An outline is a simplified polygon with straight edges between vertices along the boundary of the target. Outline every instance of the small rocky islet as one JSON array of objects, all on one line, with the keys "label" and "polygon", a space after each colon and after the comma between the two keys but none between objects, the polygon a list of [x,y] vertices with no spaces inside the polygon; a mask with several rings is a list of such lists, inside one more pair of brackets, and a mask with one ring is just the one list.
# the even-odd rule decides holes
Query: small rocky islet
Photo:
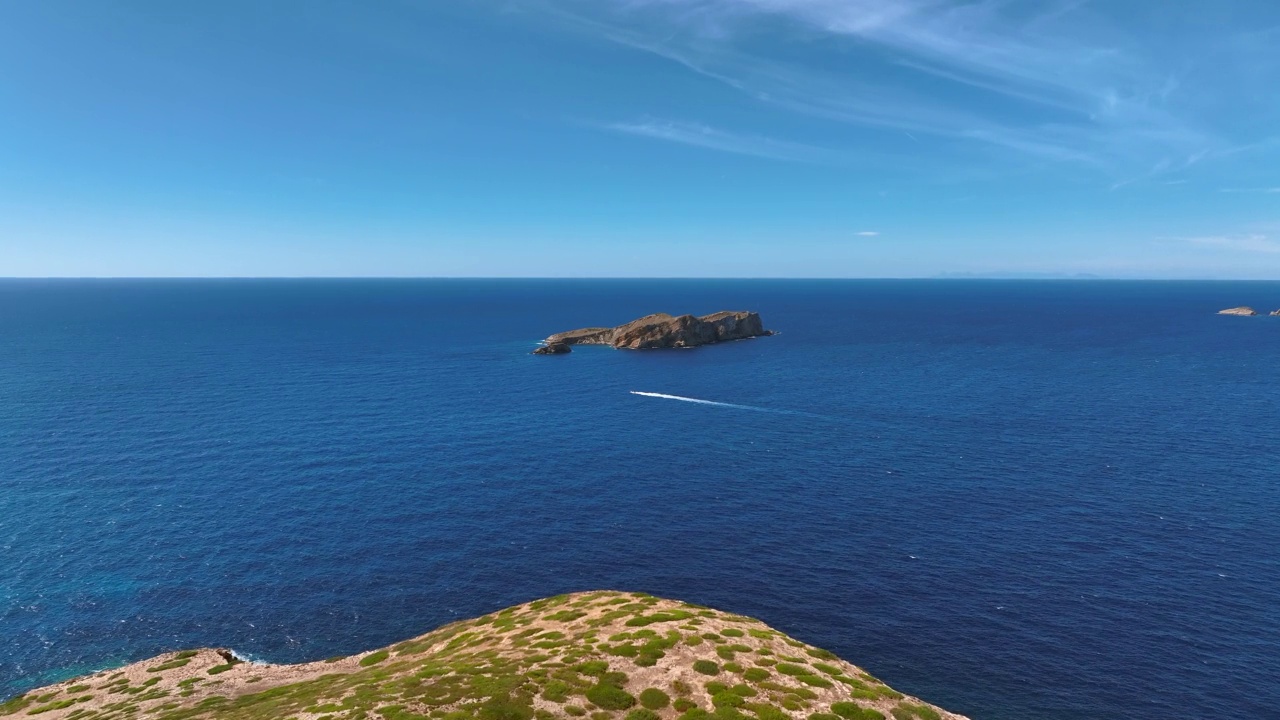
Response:
[{"label": "small rocky islet", "polygon": [[792,638],[752,618],[640,593],[597,590],[543,599],[444,627],[385,648],[345,657],[294,665],[273,665],[239,661],[227,650],[205,649],[176,652],[37,689],[0,704],[0,716],[38,716],[43,720],[122,720],[126,718],[248,720],[962,720],[966,718],[895,691],[861,669],[825,651]]},{"label": "small rocky islet", "polygon": [[606,345],[621,349],[688,348],[735,340],[772,335],[772,331],[766,330],[758,313],[747,311],[723,311],[702,316],[686,315],[673,316],[666,313],[652,314],[615,327],[592,327],[553,334],[546,338],[534,354],[562,354],[570,352],[573,345]]},{"label": "small rocky islet", "polygon": [[[1256,316],[1262,314],[1250,306],[1239,306],[1218,311],[1218,315],[1247,316]],[[1280,309],[1268,313],[1271,316],[1280,316]]]}]

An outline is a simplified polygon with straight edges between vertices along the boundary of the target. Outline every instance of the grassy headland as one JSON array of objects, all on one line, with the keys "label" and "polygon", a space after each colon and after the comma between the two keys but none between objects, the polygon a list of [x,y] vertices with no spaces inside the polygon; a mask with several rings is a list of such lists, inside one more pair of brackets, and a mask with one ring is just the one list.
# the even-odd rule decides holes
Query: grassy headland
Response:
[{"label": "grassy headland", "polygon": [[753,619],[638,593],[603,591],[556,596],[447,626],[392,646],[352,656],[296,665],[239,663],[225,650],[206,649],[178,652],[34,690],[0,705],[0,717],[40,716],[40,720],[124,720],[128,718],[259,720],[547,720],[562,718],[589,720],[964,720],[963,718],[894,691],[870,675],[826,651],[802,643]]}]

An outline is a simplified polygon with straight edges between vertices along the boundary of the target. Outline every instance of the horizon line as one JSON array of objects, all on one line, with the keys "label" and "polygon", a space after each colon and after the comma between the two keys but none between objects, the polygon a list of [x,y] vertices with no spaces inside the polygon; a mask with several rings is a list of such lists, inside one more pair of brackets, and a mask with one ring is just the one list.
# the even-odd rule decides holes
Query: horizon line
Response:
[{"label": "horizon line", "polygon": [[522,276],[440,275],[238,275],[216,276],[184,275],[161,276],[103,275],[0,276],[0,281],[26,281],[123,280],[142,281],[191,280],[390,280],[490,280],[593,281],[607,280],[626,281],[852,281],[886,280],[905,281],[984,281],[1035,282],[1280,282],[1280,277],[1272,278],[1210,277],[1201,276],[1167,277],[1137,276],[1052,275],[1038,276],[1033,272],[1026,275],[995,273],[987,275],[946,273],[928,276],[764,276]]}]

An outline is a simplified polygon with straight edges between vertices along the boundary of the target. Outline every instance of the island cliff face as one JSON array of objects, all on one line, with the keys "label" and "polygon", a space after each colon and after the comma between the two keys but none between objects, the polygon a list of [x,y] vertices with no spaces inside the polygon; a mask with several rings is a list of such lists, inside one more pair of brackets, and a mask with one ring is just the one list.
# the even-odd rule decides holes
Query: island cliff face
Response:
[{"label": "island cliff face", "polygon": [[0,717],[40,716],[42,720],[92,720],[153,718],[168,720],[564,720],[915,720],[966,720],[959,716],[897,692],[859,668],[751,618],[637,593],[596,591],[544,599],[450,625],[391,646],[346,657],[295,665],[274,665],[236,661],[228,651],[207,649],[177,652],[37,689],[0,705]]},{"label": "island cliff face", "polygon": [[592,327],[555,334],[544,340],[545,346],[562,345],[610,345],[616,348],[632,349],[683,348],[773,334],[764,328],[760,317],[756,312],[738,311],[724,311],[698,317],[687,315],[674,316],[664,313],[649,315],[613,328]]}]

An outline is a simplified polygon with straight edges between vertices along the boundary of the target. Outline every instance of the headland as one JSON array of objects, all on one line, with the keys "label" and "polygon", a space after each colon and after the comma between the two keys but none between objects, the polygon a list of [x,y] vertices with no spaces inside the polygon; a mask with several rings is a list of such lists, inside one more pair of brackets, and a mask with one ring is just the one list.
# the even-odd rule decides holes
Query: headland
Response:
[{"label": "headland", "polygon": [[447,626],[390,646],[345,657],[290,666],[240,662],[228,650],[202,649],[176,652],[37,689],[0,705],[0,716],[38,716],[43,720],[113,720],[127,718],[248,720],[552,720],[559,718],[606,720],[966,720],[959,716],[898,692],[834,654],[793,639],[755,619],[640,593],[596,591],[547,598]]}]

